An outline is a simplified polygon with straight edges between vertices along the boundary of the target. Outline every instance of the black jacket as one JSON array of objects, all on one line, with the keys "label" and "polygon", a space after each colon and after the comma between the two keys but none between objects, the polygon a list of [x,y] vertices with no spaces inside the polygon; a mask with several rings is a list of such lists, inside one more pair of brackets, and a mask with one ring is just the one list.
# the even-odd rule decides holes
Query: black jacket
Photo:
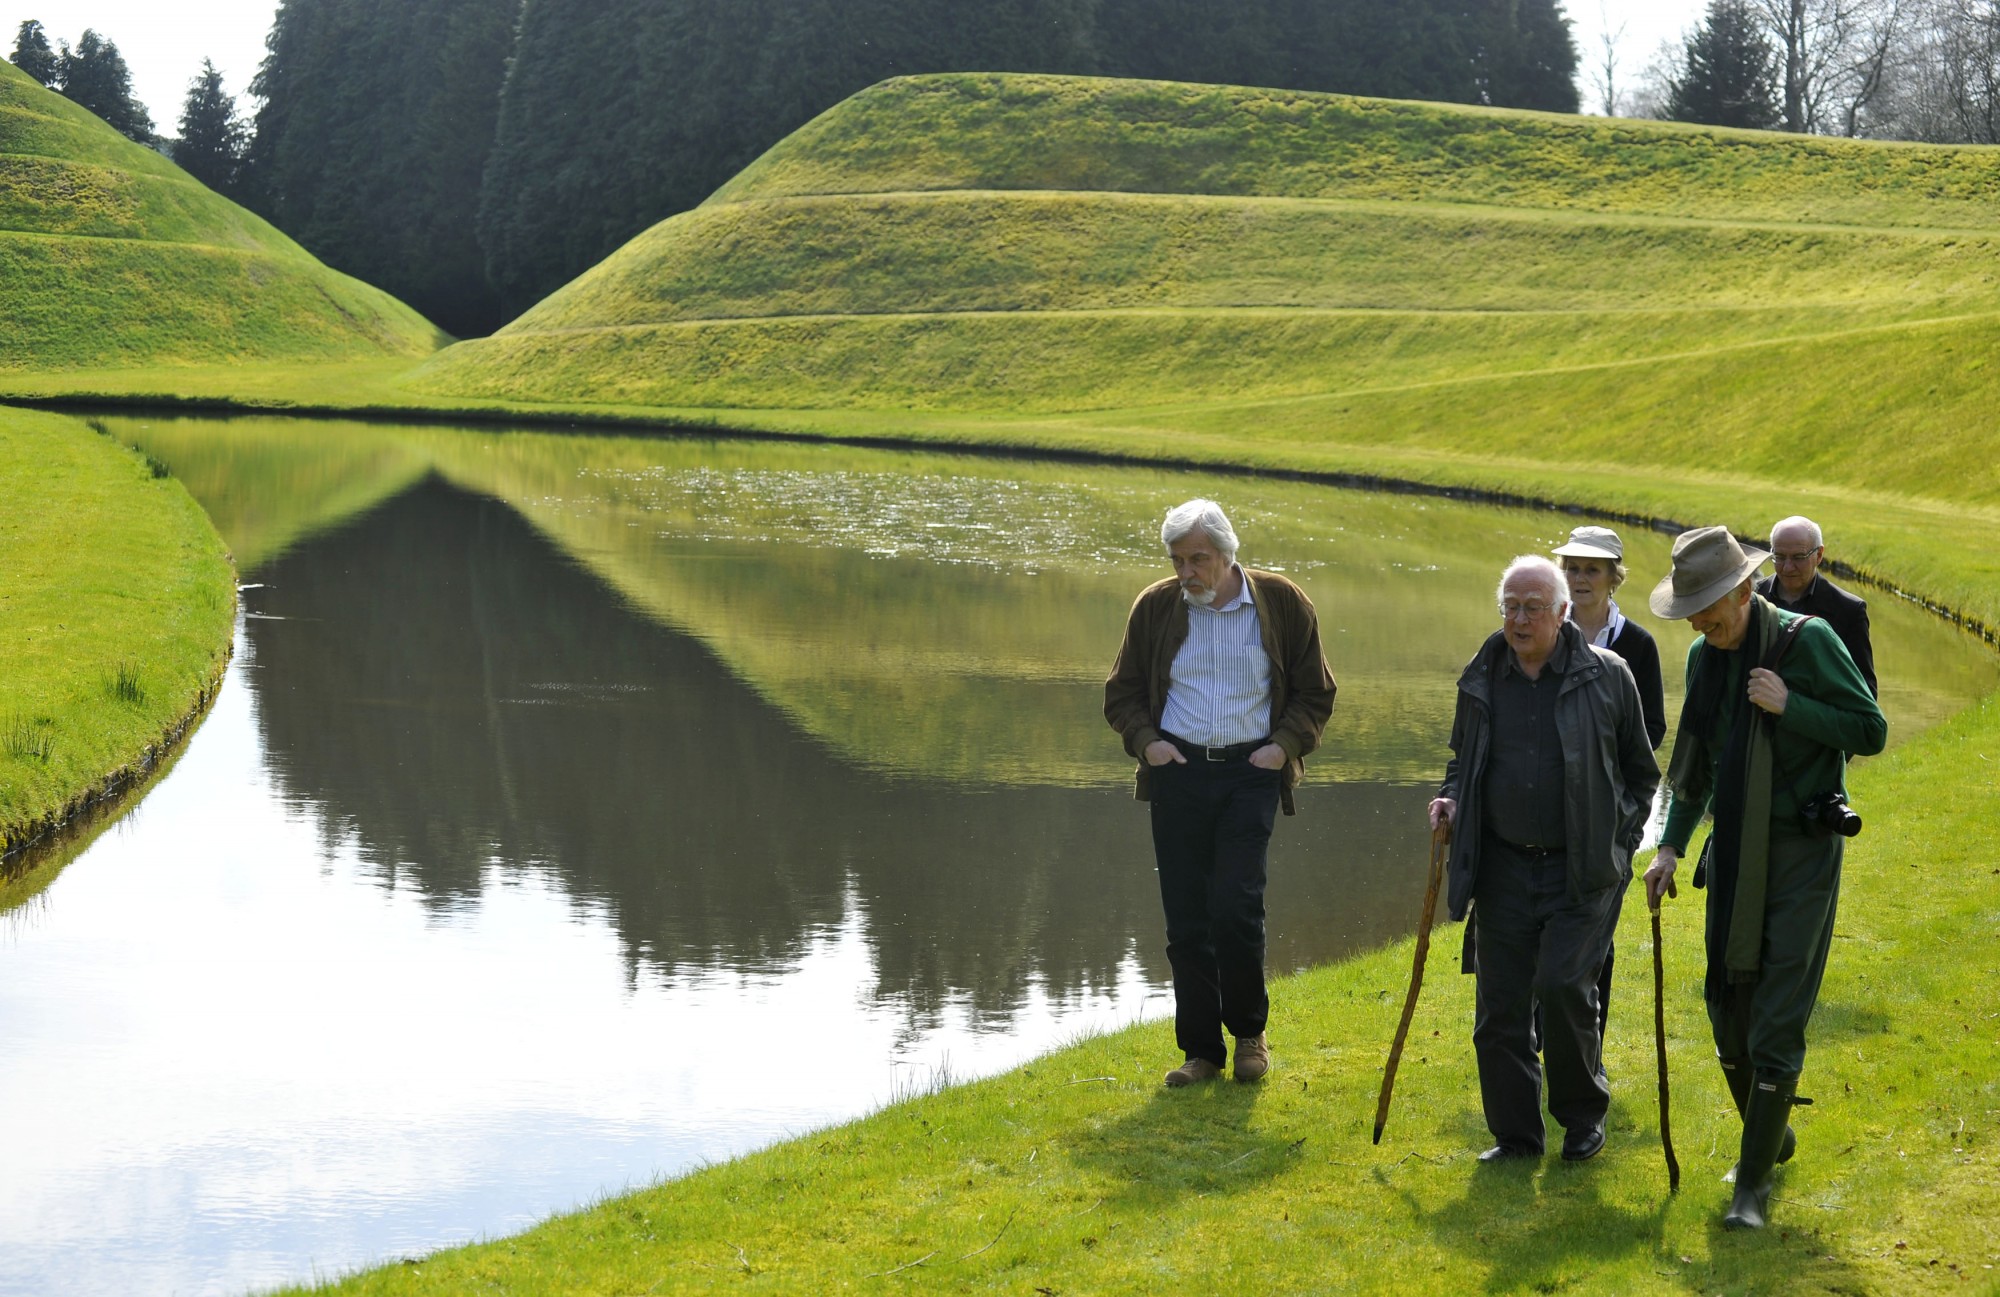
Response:
[{"label": "black jacket", "polygon": [[[1638,690],[1627,662],[1611,651],[1590,646],[1572,621],[1561,627],[1562,681],[1555,710],[1565,767],[1566,861],[1572,902],[1595,890],[1630,882],[1630,855],[1641,842],[1660,775],[1647,735]],[[1449,857],[1448,911],[1452,920],[1464,919],[1475,889],[1484,824],[1480,795],[1491,744],[1491,683],[1501,656],[1510,653],[1502,632],[1493,632],[1459,677],[1449,762],[1438,794],[1458,803]]]},{"label": "black jacket", "polygon": [[1651,747],[1657,751],[1664,739],[1668,726],[1664,709],[1663,676],[1657,643],[1647,631],[1628,618],[1620,632],[1607,647],[1624,659],[1631,670],[1640,695],[1646,733]]},{"label": "black jacket", "polygon": [[1783,611],[1816,615],[1824,619],[1837,634],[1866,683],[1871,695],[1880,698],[1873,662],[1866,600],[1838,587],[1822,575],[1817,574],[1798,602],[1787,602],[1775,576],[1762,578],[1755,590]]}]

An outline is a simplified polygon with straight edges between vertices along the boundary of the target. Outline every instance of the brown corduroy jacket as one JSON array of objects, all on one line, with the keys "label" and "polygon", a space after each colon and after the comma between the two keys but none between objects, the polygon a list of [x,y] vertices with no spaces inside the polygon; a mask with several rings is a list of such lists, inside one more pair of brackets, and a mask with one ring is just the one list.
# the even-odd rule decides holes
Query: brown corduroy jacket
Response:
[{"label": "brown corduroy jacket", "polygon": [[[1285,815],[1296,813],[1292,791],[1302,774],[1304,757],[1317,747],[1332,710],[1337,685],[1322,653],[1316,611],[1305,593],[1287,577],[1244,567],[1256,608],[1262,645],[1271,665],[1271,738],[1289,757],[1283,770],[1281,801]],[[1136,799],[1149,800],[1149,768],[1142,757],[1146,746],[1162,737],[1158,725],[1164,712],[1173,661],[1188,633],[1189,613],[1177,579],[1167,578],[1143,590],[1133,605],[1123,641],[1105,687],[1104,716],[1122,738],[1126,752],[1139,759],[1135,782]]]}]

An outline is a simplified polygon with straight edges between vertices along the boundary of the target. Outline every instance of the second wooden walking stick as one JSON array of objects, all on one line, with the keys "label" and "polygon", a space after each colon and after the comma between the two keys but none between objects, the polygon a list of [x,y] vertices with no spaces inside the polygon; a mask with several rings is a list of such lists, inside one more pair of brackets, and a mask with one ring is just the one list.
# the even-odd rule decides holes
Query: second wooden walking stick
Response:
[{"label": "second wooden walking stick", "polygon": [[1664,1020],[1664,988],[1660,905],[1655,899],[1650,905],[1653,947],[1653,965],[1655,981],[1655,1031],[1658,1066],[1658,1084],[1661,1138],[1670,1181],[1670,1192],[1677,1192],[1680,1173],[1671,1138],[1668,1069]]},{"label": "second wooden walking stick", "polygon": [[1378,1146],[1388,1119],[1395,1077],[1420,991],[1436,904],[1444,873],[1448,845],[1450,840],[1450,824],[1446,820],[1432,829],[1429,872],[1418,931],[1411,980],[1400,1020],[1390,1051],[1378,1100],[1372,1142]]}]

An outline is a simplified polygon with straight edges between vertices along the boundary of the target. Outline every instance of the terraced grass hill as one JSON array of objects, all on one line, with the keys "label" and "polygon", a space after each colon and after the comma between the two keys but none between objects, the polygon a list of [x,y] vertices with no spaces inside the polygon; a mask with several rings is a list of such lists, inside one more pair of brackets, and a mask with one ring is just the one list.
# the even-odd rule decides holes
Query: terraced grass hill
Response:
[{"label": "terraced grass hill", "polygon": [[250,361],[330,361],[382,356],[420,357],[448,341],[433,325],[391,296],[327,267],[263,220],[205,188],[159,154],[125,139],[88,112],[40,86],[9,63],[0,63],[0,370],[55,370]]},{"label": "terraced grass hill", "polygon": [[[1241,88],[1032,76],[962,75],[890,80],[844,102],[783,141],[698,208],[657,225],[489,339],[459,344],[425,363],[412,385],[433,395],[624,406],[910,411],[1043,419],[1097,412],[1103,425],[1187,430],[1195,405],[1236,427],[1247,417],[1320,444],[1439,437],[1455,450],[1465,421],[1487,420],[1506,382],[1561,375],[1556,391],[1533,398],[1537,427],[1496,430],[1509,445],[1559,429],[1594,450],[1677,444],[1672,426],[1699,415],[1710,435],[1754,441],[1774,401],[1792,418],[1831,390],[1825,417],[1881,419],[1917,474],[1929,443],[1989,423],[1995,397],[1983,365],[2000,333],[2000,150],[1880,144]],[[1608,383],[1576,380],[1600,367],[1618,371]]]}]

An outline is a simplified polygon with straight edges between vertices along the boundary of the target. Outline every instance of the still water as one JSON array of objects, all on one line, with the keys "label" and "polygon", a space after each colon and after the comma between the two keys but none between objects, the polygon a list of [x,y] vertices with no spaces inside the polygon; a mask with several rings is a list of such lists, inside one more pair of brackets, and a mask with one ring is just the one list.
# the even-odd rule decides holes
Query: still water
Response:
[{"label": "still water", "polygon": [[[1171,1010],[1144,812],[1129,799],[1130,767],[1098,713],[1101,683],[1135,590],[1164,571],[1154,538],[1165,506],[1204,492],[1230,506],[1249,562],[1290,572],[1314,597],[1341,692],[1326,746],[1272,848],[1271,963],[1279,971],[1337,958],[1396,936],[1415,922],[1425,850],[1423,807],[1441,765],[1456,670],[1494,624],[1492,582],[1511,554],[1547,550],[1573,517],[1194,475],[773,444],[576,437],[279,421],[111,420],[111,431],[166,461],[217,520],[245,581],[236,658],[217,703],[174,766],[114,825],[37,869],[53,881],[0,919],[0,1110],[16,1114],[0,1179],[0,1292],[238,1292],[514,1231],[552,1213],[860,1113],[916,1089],[995,1072],[1075,1038]],[[1886,709],[1900,739],[2000,685],[1985,648],[1884,595],[1873,602]],[[1685,634],[1649,622],[1641,597],[1665,566],[1667,539],[1628,530],[1635,614],[1677,655]]]}]

